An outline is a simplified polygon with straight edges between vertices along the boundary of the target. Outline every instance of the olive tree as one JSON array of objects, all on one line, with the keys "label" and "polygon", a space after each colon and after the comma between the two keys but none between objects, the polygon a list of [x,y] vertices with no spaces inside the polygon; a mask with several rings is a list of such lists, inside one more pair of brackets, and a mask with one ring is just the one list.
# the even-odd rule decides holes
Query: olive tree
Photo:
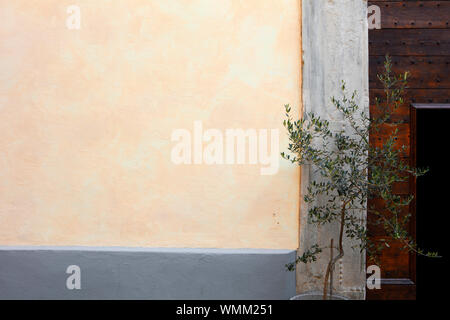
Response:
[{"label": "olive tree", "polygon": [[[303,200],[308,204],[308,223],[322,225],[337,222],[339,229],[339,236],[336,247],[332,246],[331,250],[337,250],[337,254],[329,260],[324,276],[323,298],[327,300],[330,275],[337,261],[344,256],[344,239],[351,239],[357,244],[351,248],[367,253],[370,258],[376,260],[382,249],[389,246],[392,241],[400,242],[404,250],[431,257],[438,257],[436,252],[424,252],[418,248],[415,241],[409,233],[407,228],[410,214],[403,214],[413,199],[413,195],[401,196],[393,193],[394,184],[425,174],[426,170],[411,167],[402,156],[406,150],[407,146],[397,146],[398,130],[393,128],[381,144],[376,145],[371,142],[370,136],[380,131],[389,123],[389,127],[396,127],[392,116],[404,102],[402,97],[407,86],[408,73],[397,75],[392,72],[390,58],[386,57],[383,74],[377,76],[384,86],[384,97],[375,101],[377,111],[371,116],[367,110],[361,110],[357,103],[357,92],[348,93],[344,82],[342,82],[342,97],[339,99],[332,97],[331,102],[341,115],[345,126],[338,130],[331,130],[329,121],[309,112],[301,119],[293,121],[290,105],[285,105],[286,115],[284,122],[289,138],[288,153],[281,153],[282,157],[298,165],[310,165],[319,178],[311,181]],[[317,256],[330,246],[322,246],[318,243],[313,245],[299,256],[295,262],[287,265],[288,270],[294,270],[297,263],[310,263],[317,260]],[[374,224],[382,226],[386,235],[385,239],[374,241],[368,237],[366,213],[370,215]],[[381,198],[385,208],[370,207],[368,199]]]}]

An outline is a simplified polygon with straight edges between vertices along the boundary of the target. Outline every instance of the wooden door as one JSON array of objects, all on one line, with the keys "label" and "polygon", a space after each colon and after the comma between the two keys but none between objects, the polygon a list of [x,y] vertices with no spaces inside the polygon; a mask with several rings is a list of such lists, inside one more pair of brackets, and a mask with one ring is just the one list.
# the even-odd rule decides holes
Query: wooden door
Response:
[{"label": "wooden door", "polygon": [[[369,76],[370,98],[373,103],[375,96],[382,96],[382,85],[377,79],[377,75],[383,71],[383,64],[386,54],[391,55],[394,71],[400,73],[409,71],[411,75],[404,105],[396,113],[394,120],[400,120],[404,122],[398,125],[400,143],[411,147],[411,103],[450,103],[450,1],[411,1],[370,1],[368,5],[377,5],[381,10],[381,29],[369,30]],[[382,290],[367,290],[367,299],[371,300],[382,299],[416,299],[416,257],[401,250],[396,245],[384,251],[381,261],[382,285]],[[414,181],[397,185],[394,191],[399,194],[406,194],[415,191]],[[416,226],[415,213],[415,207],[414,202],[410,209],[412,216],[409,227],[411,233],[415,235]],[[371,238],[382,237],[378,230],[368,228]],[[370,137],[372,141],[383,139],[383,133]],[[412,147],[405,156],[407,161],[412,161],[411,153]],[[373,204],[381,208],[382,203],[374,200]]]}]

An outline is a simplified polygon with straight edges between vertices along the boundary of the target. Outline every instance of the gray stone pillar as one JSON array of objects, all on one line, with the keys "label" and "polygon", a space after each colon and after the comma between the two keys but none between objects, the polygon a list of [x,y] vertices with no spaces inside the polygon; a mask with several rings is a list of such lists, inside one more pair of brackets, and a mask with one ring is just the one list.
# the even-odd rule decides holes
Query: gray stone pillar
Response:
[{"label": "gray stone pillar", "polygon": [[[303,75],[303,103],[304,113],[313,111],[331,122],[332,127],[338,128],[342,125],[340,116],[331,103],[330,99],[333,95],[337,98],[341,96],[340,86],[341,80],[345,80],[350,91],[357,90],[359,97],[359,104],[361,108],[369,108],[368,87],[368,45],[367,0],[303,0],[302,4]],[[365,255],[351,248],[352,244],[346,241],[344,258],[336,266],[333,279],[334,286],[336,291],[353,299],[365,299]],[[301,253],[310,246],[317,242],[321,245],[328,245],[331,238],[338,239],[338,224],[317,228],[307,223],[307,207],[302,200],[300,219],[300,237],[299,252]],[[322,290],[323,284],[323,278],[329,257],[329,252],[323,252],[318,261],[309,265],[299,264],[297,268],[297,289],[299,293],[314,290]],[[308,184],[315,177],[308,167],[302,167],[302,184],[301,188],[303,195]]]}]

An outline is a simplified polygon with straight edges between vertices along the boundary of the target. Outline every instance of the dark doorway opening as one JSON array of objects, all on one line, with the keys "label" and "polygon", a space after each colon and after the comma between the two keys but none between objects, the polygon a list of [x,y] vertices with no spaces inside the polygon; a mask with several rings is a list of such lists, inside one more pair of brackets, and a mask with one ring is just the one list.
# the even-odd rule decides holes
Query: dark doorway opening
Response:
[{"label": "dark doorway opening", "polygon": [[[447,245],[450,241],[449,221],[450,209],[450,104],[438,105],[429,105],[414,105],[412,112],[412,150],[415,155],[412,159],[416,166],[429,169],[427,174],[416,179],[415,190],[416,199],[415,203],[416,231],[417,245],[425,251],[437,251],[443,258],[429,258],[417,255],[417,299],[439,299],[446,290],[446,270],[444,266],[449,259]],[[440,294],[436,289],[442,289]]]}]

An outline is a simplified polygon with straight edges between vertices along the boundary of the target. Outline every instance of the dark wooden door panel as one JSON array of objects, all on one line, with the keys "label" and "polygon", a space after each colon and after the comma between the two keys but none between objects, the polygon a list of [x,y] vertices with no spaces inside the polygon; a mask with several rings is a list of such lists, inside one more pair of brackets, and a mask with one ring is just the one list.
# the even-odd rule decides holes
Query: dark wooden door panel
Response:
[{"label": "dark wooden door panel", "polygon": [[[369,1],[369,5],[378,5],[381,10],[381,30],[369,30],[369,65],[370,111],[372,116],[376,116],[379,111],[374,104],[375,97],[383,97],[383,91],[381,83],[377,80],[377,74],[383,72],[385,55],[388,54],[392,57],[393,69],[396,73],[410,72],[409,87],[405,92],[404,103],[393,116],[392,121],[400,121],[404,123],[397,126],[399,130],[398,139],[398,145],[407,145],[407,152],[404,156],[406,161],[413,163],[415,150],[411,146],[411,140],[415,137],[410,128],[415,116],[410,112],[412,103],[450,103],[450,1],[379,1]],[[401,244],[395,244],[383,252],[380,260],[382,275],[382,290],[367,290],[367,299],[395,300],[400,299],[416,299],[416,257],[401,250]],[[415,180],[410,179],[403,183],[396,185],[394,192],[398,194],[406,194],[415,191]],[[368,217],[369,236],[374,240],[384,236],[381,228],[371,225],[371,217],[369,212]],[[371,136],[371,142],[375,145],[381,144],[391,128],[388,124],[384,130]],[[411,234],[415,236],[416,226],[414,201],[408,211],[413,215],[409,227]],[[375,199],[368,204],[374,206],[380,211],[384,210],[382,201]]]},{"label": "dark wooden door panel", "polygon": [[399,282],[395,284],[382,284],[382,288],[379,290],[369,290],[367,293],[367,299],[370,300],[416,300],[416,285]]},{"label": "dark wooden door panel", "polygon": [[[407,123],[411,122],[410,121],[410,107],[411,103],[450,103],[449,89],[445,88],[431,89],[425,88],[427,89],[406,89],[404,96],[405,103],[397,109],[393,116],[391,120],[395,122],[400,121]],[[375,98],[383,98],[384,90],[371,87],[370,92],[370,99],[371,103],[370,107],[370,111],[372,115],[376,116],[379,112],[378,108],[374,104]]]},{"label": "dark wooden door panel", "polygon": [[[392,56],[392,61],[393,71],[397,73],[408,71],[410,74],[408,85],[411,89],[435,88],[439,87],[446,88],[450,88],[450,56]],[[382,88],[382,83],[377,79],[377,75],[383,72],[385,56],[376,56],[372,55],[369,62],[370,68],[369,84],[371,88]],[[390,54],[390,47],[385,48],[386,54]]]},{"label": "dark wooden door panel", "polygon": [[382,29],[380,30],[372,30],[369,34],[369,48],[371,55],[385,55],[388,48],[390,55],[414,57],[417,56],[448,56],[450,49],[450,29],[395,29],[388,32]]},{"label": "dark wooden door panel", "polygon": [[394,28],[404,29],[419,28],[449,28],[450,10],[450,1],[370,1],[370,4],[378,5],[382,9],[381,24],[383,29]]}]

